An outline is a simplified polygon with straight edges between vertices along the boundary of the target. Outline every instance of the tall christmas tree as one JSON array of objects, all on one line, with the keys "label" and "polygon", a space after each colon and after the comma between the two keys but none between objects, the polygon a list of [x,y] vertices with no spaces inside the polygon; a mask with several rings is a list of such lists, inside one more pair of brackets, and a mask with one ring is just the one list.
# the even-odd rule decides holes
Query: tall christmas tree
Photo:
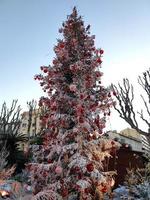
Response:
[{"label": "tall christmas tree", "polygon": [[63,34],[63,39],[59,39],[57,44],[54,48],[56,56],[53,60],[52,65],[40,67],[44,75],[36,75],[35,78],[39,80],[43,89],[48,95],[48,97],[42,97],[39,102],[40,106],[45,106],[47,111],[42,118],[42,122],[48,127],[44,130],[44,145],[36,147],[34,154],[34,162],[29,165],[31,176],[32,185],[34,189],[34,195],[33,199],[39,199],[42,197],[49,200],[77,200],[81,199],[88,200],[100,199],[101,192],[106,192],[106,185],[104,188],[104,183],[108,185],[106,178],[103,172],[103,160],[109,156],[109,150],[114,148],[115,143],[111,141],[102,139],[103,131],[105,124],[107,115],[110,115],[110,108],[113,102],[111,96],[110,91],[102,86],[101,81],[102,73],[100,69],[102,61],[103,49],[95,49],[94,42],[95,36],[90,36],[90,24],[85,28],[82,18],[78,16],[76,8],[74,8],[72,14],[67,17],[67,21],[63,23],[59,32]]}]

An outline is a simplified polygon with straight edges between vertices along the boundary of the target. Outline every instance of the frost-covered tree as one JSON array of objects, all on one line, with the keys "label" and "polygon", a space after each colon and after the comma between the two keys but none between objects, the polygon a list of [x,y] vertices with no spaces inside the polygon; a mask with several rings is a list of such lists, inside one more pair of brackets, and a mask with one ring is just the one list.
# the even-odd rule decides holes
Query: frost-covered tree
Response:
[{"label": "frost-covered tree", "polygon": [[36,146],[34,154],[34,162],[27,165],[31,173],[31,180],[35,195],[32,199],[50,199],[54,200],[58,199],[75,200],[83,199],[86,200],[100,199],[105,192],[109,191],[112,183],[112,179],[103,173],[103,161],[110,156],[109,152],[115,150],[115,142],[102,139],[103,129],[105,128],[106,116],[110,114],[110,108],[113,103],[111,96],[111,92],[102,85],[101,80],[102,75],[101,68],[102,58],[104,51],[101,49],[96,49],[94,45],[95,36],[90,36],[90,26],[85,27],[81,16],[78,16],[76,8],[74,8],[72,14],[67,17],[67,21],[63,23],[59,32],[63,34],[63,39],[59,39],[54,49],[56,55],[51,65],[47,66],[41,66],[42,74],[34,76],[39,81],[43,89],[48,95],[48,97],[42,97],[39,102],[40,106],[45,106],[47,111],[42,119],[42,123],[46,125],[44,137],[44,145],[40,146]]}]

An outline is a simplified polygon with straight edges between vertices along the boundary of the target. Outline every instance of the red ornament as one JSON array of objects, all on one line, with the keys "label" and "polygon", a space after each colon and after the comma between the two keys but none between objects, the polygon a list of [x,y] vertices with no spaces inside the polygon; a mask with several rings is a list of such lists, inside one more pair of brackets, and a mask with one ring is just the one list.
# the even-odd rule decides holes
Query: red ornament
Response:
[{"label": "red ornament", "polygon": [[77,172],[81,171],[80,170],[80,167],[76,166],[75,166],[74,170]]},{"label": "red ornament", "polygon": [[83,178],[83,174],[82,173],[78,173],[78,179],[82,179]]},{"label": "red ornament", "polygon": [[91,163],[89,163],[89,165],[88,163],[86,167],[88,172],[92,172],[94,169],[94,165]]},{"label": "red ornament", "polygon": [[82,105],[78,105],[76,109],[77,116],[80,116],[84,114],[84,107],[83,109]]},{"label": "red ornament", "polygon": [[95,72],[97,78],[102,76],[102,73],[98,71]]},{"label": "red ornament", "polygon": [[81,93],[80,96],[81,101],[82,100],[87,98],[87,95],[85,93]]},{"label": "red ornament", "polygon": [[90,191],[89,188],[85,188],[84,191],[87,195]]},{"label": "red ornament", "polygon": [[103,54],[104,52],[104,50],[100,49],[100,54]]},{"label": "red ornament", "polygon": [[62,194],[62,197],[64,197],[68,196],[68,190],[69,189],[65,188],[62,190],[61,196]]},{"label": "red ornament", "polygon": [[75,84],[71,84],[69,87],[70,91],[75,92],[76,92],[77,88]]},{"label": "red ornament", "polygon": [[49,163],[52,163],[52,160],[50,159],[49,158],[47,162]]},{"label": "red ornament", "polygon": [[81,116],[79,119],[79,123],[84,123],[84,120]]},{"label": "red ornament", "polygon": [[103,187],[101,190],[102,193],[106,193],[107,192],[107,188],[108,187],[104,186]]},{"label": "red ornament", "polygon": [[45,67],[43,70],[44,73],[47,73],[48,71],[47,67],[46,69]]},{"label": "red ornament", "polygon": [[93,134],[92,139],[95,139],[93,140],[97,139],[96,135],[94,135]]},{"label": "red ornament", "polygon": [[115,144],[115,142],[113,141],[111,141],[112,146],[116,145]]},{"label": "red ornament", "polygon": [[60,174],[61,174],[63,170],[61,166],[57,166],[55,170],[55,173]]},{"label": "red ornament", "polygon": [[103,63],[102,62],[101,58],[99,58],[95,61],[99,64]]},{"label": "red ornament", "polygon": [[90,82],[85,82],[85,87],[88,88],[91,86],[91,82],[89,81]]},{"label": "red ornament", "polygon": [[57,60],[54,59],[53,62],[54,65],[57,64]]},{"label": "red ornament", "polygon": [[61,48],[64,48],[65,47],[64,43],[62,43],[58,46]]},{"label": "red ornament", "polygon": [[51,110],[54,111],[57,109],[57,106],[55,101],[51,106]]},{"label": "red ornament", "polygon": [[96,55],[98,55],[98,50],[95,50]]},{"label": "red ornament", "polygon": [[47,175],[47,172],[44,172],[43,175],[43,177],[47,177],[48,173]]}]

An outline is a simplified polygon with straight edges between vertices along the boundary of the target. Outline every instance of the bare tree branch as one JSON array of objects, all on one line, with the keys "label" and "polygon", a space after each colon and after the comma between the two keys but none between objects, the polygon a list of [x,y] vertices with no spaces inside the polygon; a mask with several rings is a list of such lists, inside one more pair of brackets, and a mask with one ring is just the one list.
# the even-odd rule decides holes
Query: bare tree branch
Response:
[{"label": "bare tree branch", "polygon": [[17,100],[13,100],[10,110],[9,108],[7,108],[5,101],[3,104],[1,109],[0,122],[0,150],[2,150],[4,145],[5,145],[6,149],[8,152],[9,153],[7,159],[9,167],[10,166],[14,166],[12,165],[16,164],[16,170],[20,171],[24,164],[25,160],[23,152],[20,148],[20,144],[25,142],[26,140],[26,135],[20,132],[20,128],[21,122],[20,113],[21,109],[20,106],[17,106]]},{"label": "bare tree branch", "polygon": [[150,104],[150,67],[149,70],[148,69],[145,73],[144,71],[142,78],[140,75],[138,78],[138,82],[143,88],[147,95],[149,104]]},{"label": "bare tree branch", "polygon": [[150,126],[150,124],[148,120],[144,117],[143,110],[140,111],[142,112],[137,112],[140,116],[143,121],[149,126]]},{"label": "bare tree branch", "polygon": [[21,109],[19,105],[17,108],[17,100],[13,100],[12,104],[10,109],[8,109],[5,102],[3,103],[1,111],[0,120],[0,134],[13,134],[17,133],[20,127],[21,122],[20,117],[20,113]]},{"label": "bare tree branch", "polygon": [[146,116],[144,116],[143,110],[137,112],[142,120],[145,122],[148,127],[148,131],[145,131],[140,128],[139,127],[136,116],[136,113],[134,109],[134,90],[132,84],[131,85],[128,79],[123,79],[123,83],[122,84],[118,83],[118,86],[114,85],[112,85],[112,87],[115,92],[116,99],[118,104],[114,105],[115,110],[119,113],[120,117],[126,121],[132,128],[136,130],[141,134],[146,136],[149,140],[150,142],[150,69],[143,73],[143,76],[139,76],[138,78],[138,82],[142,87],[146,93],[146,97],[148,97],[148,101],[147,102],[143,95],[141,95],[147,114],[149,119],[146,118]]}]

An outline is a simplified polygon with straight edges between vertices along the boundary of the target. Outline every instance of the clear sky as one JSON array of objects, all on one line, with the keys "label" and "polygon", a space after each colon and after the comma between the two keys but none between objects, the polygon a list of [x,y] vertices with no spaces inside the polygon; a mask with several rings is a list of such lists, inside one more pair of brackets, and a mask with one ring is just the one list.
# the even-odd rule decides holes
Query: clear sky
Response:
[{"label": "clear sky", "polygon": [[[150,67],[150,1],[148,0],[0,0],[0,106],[4,100],[9,104],[14,99],[18,99],[23,109],[26,109],[26,101],[39,98],[43,93],[38,83],[33,79],[34,75],[40,73],[40,66],[50,64],[54,56],[53,49],[56,42],[56,38],[59,38],[58,30],[61,26],[62,22],[66,20],[66,16],[71,13],[73,7],[77,6],[78,12],[82,15],[86,25],[91,23],[91,33],[96,35],[96,46],[104,49],[105,53],[103,60],[103,70],[104,74],[103,81],[106,86],[113,82],[116,83],[124,77],[128,77],[134,84],[138,75]],[[121,119],[117,118],[116,114],[113,114],[110,120],[108,129],[121,129],[127,126]]]}]

